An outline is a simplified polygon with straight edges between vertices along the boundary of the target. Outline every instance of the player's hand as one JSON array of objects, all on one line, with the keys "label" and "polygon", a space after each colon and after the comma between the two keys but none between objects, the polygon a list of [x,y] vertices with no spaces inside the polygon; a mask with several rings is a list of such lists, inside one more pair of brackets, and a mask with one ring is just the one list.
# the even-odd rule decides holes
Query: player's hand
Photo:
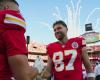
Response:
[{"label": "player's hand", "polygon": [[51,74],[47,69],[47,67],[45,67],[41,73],[40,76],[44,78],[47,78],[51,76]]},{"label": "player's hand", "polygon": [[32,80],[39,74],[38,71],[38,69],[34,67],[30,66],[29,70],[30,74],[29,75]]}]

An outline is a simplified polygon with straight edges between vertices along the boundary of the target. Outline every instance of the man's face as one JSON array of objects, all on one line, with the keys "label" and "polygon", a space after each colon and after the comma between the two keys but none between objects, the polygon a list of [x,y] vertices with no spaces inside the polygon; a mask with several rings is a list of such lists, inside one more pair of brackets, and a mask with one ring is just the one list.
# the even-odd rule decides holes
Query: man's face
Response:
[{"label": "man's face", "polygon": [[60,41],[64,39],[65,36],[66,38],[67,34],[67,28],[65,27],[61,24],[56,24],[58,25],[55,25],[53,29],[54,29],[55,36],[59,41],[60,39]]}]

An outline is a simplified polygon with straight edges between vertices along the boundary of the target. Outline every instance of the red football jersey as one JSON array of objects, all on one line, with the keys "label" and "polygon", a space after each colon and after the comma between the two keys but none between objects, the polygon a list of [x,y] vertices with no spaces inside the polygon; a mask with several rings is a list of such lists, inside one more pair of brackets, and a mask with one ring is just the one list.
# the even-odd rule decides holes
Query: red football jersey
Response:
[{"label": "red football jersey", "polygon": [[28,52],[26,48],[26,43],[24,35],[25,29],[25,23],[23,18],[20,14],[19,12],[11,10],[3,10],[5,11],[0,11],[0,80],[12,80],[11,77],[12,77],[12,73],[9,66],[8,61],[8,57],[10,56],[19,55],[17,54],[22,55],[27,55]]},{"label": "red football jersey", "polygon": [[82,47],[86,45],[84,41],[84,39],[80,38],[76,37],[78,38],[73,38],[68,40],[66,43],[67,44],[62,45],[61,43],[57,42],[52,43],[47,46],[47,52],[50,57],[52,60],[52,65],[53,63],[52,68],[52,73],[54,76],[54,80],[75,80],[73,79],[78,80],[83,80],[82,71],[82,60],[81,56],[82,52]]}]

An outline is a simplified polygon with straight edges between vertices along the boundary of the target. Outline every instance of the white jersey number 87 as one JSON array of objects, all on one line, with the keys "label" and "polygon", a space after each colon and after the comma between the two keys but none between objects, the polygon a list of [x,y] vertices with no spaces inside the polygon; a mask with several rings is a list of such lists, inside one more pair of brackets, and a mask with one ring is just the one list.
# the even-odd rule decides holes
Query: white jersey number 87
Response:
[{"label": "white jersey number 87", "polygon": [[[65,70],[70,70],[74,70],[74,65],[73,64],[77,56],[77,51],[75,50],[66,50],[64,51],[64,55],[63,57],[63,52],[59,51],[61,52],[55,52],[53,56],[53,61],[55,66],[55,70],[58,72],[63,71],[65,66]],[[65,65],[64,64],[63,59],[64,61],[64,56],[68,56],[69,55],[72,54],[71,58],[68,63],[69,64]],[[57,57],[58,57],[58,58],[57,59]]]}]

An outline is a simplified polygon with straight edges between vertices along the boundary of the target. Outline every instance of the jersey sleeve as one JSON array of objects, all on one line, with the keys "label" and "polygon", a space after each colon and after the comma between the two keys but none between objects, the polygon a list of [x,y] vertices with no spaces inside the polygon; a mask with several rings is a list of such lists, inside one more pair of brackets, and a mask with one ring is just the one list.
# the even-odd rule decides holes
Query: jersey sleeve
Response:
[{"label": "jersey sleeve", "polygon": [[4,19],[5,15],[3,11],[0,11],[0,24],[3,24],[4,23]]},{"label": "jersey sleeve", "polygon": [[6,26],[7,29],[23,29],[25,32],[26,28],[26,23],[22,15],[20,15],[22,14],[17,11],[11,10],[4,10],[2,11],[1,11],[0,15],[1,19],[0,17],[0,23],[1,23]]},{"label": "jersey sleeve", "polygon": [[6,49],[7,53],[6,51],[7,55],[7,56],[11,56],[20,54],[23,55],[27,55],[28,53],[28,51],[26,47],[26,41],[24,36],[24,32],[16,30],[7,30],[3,33],[2,37],[3,35],[3,39],[5,43]]},{"label": "jersey sleeve", "polygon": [[26,25],[24,20],[20,17],[15,14],[5,14],[4,23],[6,24],[10,24],[8,25],[13,24],[14,26],[14,24],[19,26],[23,28],[25,28]]},{"label": "jersey sleeve", "polygon": [[49,57],[51,57],[50,54],[50,44],[46,46],[46,52]]},{"label": "jersey sleeve", "polygon": [[85,47],[86,46],[86,42],[84,38],[81,38],[81,47]]}]

